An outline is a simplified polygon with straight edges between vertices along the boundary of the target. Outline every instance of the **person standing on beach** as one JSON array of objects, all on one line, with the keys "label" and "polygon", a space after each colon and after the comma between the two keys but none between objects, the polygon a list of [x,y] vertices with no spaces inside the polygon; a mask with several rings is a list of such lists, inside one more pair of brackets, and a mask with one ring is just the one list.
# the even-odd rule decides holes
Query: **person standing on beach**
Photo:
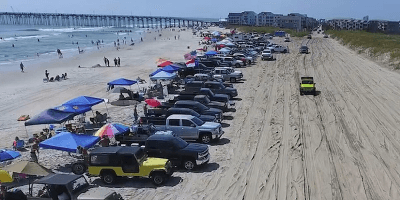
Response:
[{"label": "person standing on beach", "polygon": [[143,38],[141,36],[141,40],[143,43]]},{"label": "person standing on beach", "polygon": [[107,58],[105,56],[104,59],[105,66],[107,66]]},{"label": "person standing on beach", "polygon": [[21,72],[24,72],[24,66],[22,62],[20,64]]},{"label": "person standing on beach", "polygon": [[145,104],[143,110],[144,108],[144,114],[147,118],[148,114],[148,111],[147,104]]},{"label": "person standing on beach", "polygon": [[48,81],[49,79],[49,75],[48,70],[45,70],[45,75],[47,79]]},{"label": "person standing on beach", "polygon": [[135,105],[134,110],[134,119],[135,119],[134,123],[136,123],[138,119],[137,106],[138,105]]},{"label": "person standing on beach", "polygon": [[117,62],[119,68],[120,66],[120,57],[118,57]]},{"label": "person standing on beach", "polygon": [[118,62],[117,58],[114,58],[114,63],[116,68],[118,63]]},{"label": "person standing on beach", "polygon": [[106,58],[107,63],[107,67],[111,67],[109,65],[109,60],[110,59]]}]

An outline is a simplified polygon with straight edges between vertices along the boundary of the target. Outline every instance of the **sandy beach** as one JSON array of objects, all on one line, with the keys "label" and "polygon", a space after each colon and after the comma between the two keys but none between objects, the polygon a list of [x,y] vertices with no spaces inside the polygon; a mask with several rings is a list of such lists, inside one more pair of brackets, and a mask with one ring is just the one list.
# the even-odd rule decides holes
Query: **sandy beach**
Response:
[{"label": "sandy beach", "polygon": [[[178,170],[164,186],[155,188],[149,180],[136,178],[122,180],[111,186],[104,185],[99,178],[90,178],[93,184],[110,188],[122,194],[125,199],[329,199],[399,199],[400,179],[398,166],[400,154],[399,129],[400,108],[398,99],[400,88],[400,74],[383,67],[330,39],[322,38],[322,34],[314,34],[308,45],[310,49],[310,54],[298,54],[298,48],[308,40],[304,38],[292,38],[292,42],[284,43],[282,38],[274,38],[275,43],[288,45],[291,52],[287,54],[276,54],[277,61],[260,61],[241,70],[246,81],[233,84],[240,94],[236,100],[236,112],[225,112],[223,124],[225,134],[219,142],[210,145],[211,160],[207,165],[200,167],[193,172]],[[148,74],[156,69],[156,60],[162,56],[173,61],[183,61],[183,54],[199,47],[198,42],[201,38],[192,35],[191,31],[174,32],[163,30],[162,37],[154,41],[155,33],[147,34],[142,45],[127,46],[118,51],[114,49],[101,49],[90,54],[82,54],[70,59],[61,59],[35,66],[35,71],[30,71],[30,66],[26,63],[26,73],[16,72],[1,75],[0,125],[1,147],[10,147],[15,136],[28,139],[23,122],[16,122],[19,116],[25,114],[34,115],[47,108],[56,106],[72,98],[83,95],[112,99],[106,91],[106,83],[120,77],[135,79],[139,76],[148,79]],[[38,162],[54,170],[68,172],[68,164],[73,160],[60,151],[42,150]],[[131,123],[133,108],[127,107],[107,106],[111,120],[116,122]],[[319,92],[317,96],[300,96],[298,87],[301,76],[313,76]],[[44,69],[49,70],[50,76],[67,72],[69,79],[61,82],[43,83]],[[110,58],[121,57],[121,67],[107,67],[91,68],[97,64],[104,65],[103,56]],[[29,134],[39,130],[44,126],[26,127]],[[103,103],[92,108],[103,112],[107,111]],[[180,39],[175,41],[173,35],[180,35]],[[22,159],[29,157],[25,152]]]}]

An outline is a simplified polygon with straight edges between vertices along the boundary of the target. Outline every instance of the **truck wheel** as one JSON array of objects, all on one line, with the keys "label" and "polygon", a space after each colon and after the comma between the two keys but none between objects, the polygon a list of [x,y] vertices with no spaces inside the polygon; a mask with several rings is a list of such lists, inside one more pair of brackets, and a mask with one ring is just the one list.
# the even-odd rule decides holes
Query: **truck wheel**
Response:
[{"label": "truck wheel", "polygon": [[251,60],[249,60],[248,63],[248,65],[251,65]]},{"label": "truck wheel", "polygon": [[106,172],[102,174],[101,177],[102,181],[106,184],[113,184],[115,181],[116,177],[115,173],[110,172]]},{"label": "truck wheel", "polygon": [[209,144],[212,138],[210,134],[202,134],[200,137],[200,141],[205,144]]},{"label": "truck wheel", "polygon": [[79,175],[83,174],[86,170],[86,165],[83,163],[74,163],[72,167],[72,172],[77,175]]},{"label": "truck wheel", "polygon": [[236,78],[232,77],[230,79],[231,84],[232,83],[236,82]]},{"label": "truck wheel", "polygon": [[166,177],[164,173],[160,172],[154,172],[151,177],[151,179],[153,183],[153,184],[157,186],[162,184],[165,181]]},{"label": "truck wheel", "polygon": [[238,62],[235,66],[237,68],[239,68],[241,66]]},{"label": "truck wheel", "polygon": [[286,48],[283,52],[283,53],[287,53],[287,52]]},{"label": "truck wheel", "polygon": [[187,170],[192,170],[196,165],[194,161],[190,159],[186,160],[183,162],[183,167]]}]

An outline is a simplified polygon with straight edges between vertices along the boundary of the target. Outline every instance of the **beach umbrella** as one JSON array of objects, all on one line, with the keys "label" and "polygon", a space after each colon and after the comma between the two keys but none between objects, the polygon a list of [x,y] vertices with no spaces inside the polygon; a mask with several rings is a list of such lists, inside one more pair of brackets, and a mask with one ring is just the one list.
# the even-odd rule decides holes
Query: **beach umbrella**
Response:
[{"label": "beach umbrella", "polygon": [[4,170],[0,170],[0,184],[3,183],[8,183],[13,182],[13,178],[11,176],[8,172]]},{"label": "beach umbrella", "polygon": [[53,172],[50,172],[52,171],[48,169],[35,162],[31,161],[21,161],[14,163],[5,167],[3,170],[10,172],[26,174],[27,175],[42,176],[46,176]]},{"label": "beach umbrella", "polygon": [[118,123],[108,123],[110,124],[106,124],[99,129],[94,135],[96,136],[103,137],[101,136],[106,135],[109,137],[113,137],[114,135],[123,134],[129,132],[129,127]]},{"label": "beach umbrella", "polygon": [[156,107],[161,106],[161,102],[155,99],[146,99],[145,101],[148,105],[152,107]]},{"label": "beach umbrella", "polygon": [[22,155],[19,152],[10,150],[2,149],[0,151],[0,162],[8,160],[11,160],[16,158]]},{"label": "beach umbrella", "polygon": [[166,61],[162,62],[162,63],[157,66],[159,67],[164,67],[172,64],[174,62],[169,61]]}]

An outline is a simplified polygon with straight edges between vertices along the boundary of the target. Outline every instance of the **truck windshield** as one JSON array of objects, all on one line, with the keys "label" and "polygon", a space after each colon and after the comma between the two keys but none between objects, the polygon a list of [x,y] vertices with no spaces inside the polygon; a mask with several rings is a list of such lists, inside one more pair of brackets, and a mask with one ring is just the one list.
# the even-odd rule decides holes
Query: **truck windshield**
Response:
[{"label": "truck windshield", "polygon": [[198,118],[196,117],[195,117],[191,120],[198,126],[200,126],[204,124],[204,122]]},{"label": "truck windshield", "polygon": [[83,176],[79,178],[70,183],[69,184],[72,190],[72,194],[77,194],[81,192],[82,190],[86,189],[89,185],[89,184]]},{"label": "truck windshield", "polygon": [[179,149],[182,149],[186,147],[187,145],[188,147],[188,143],[181,138],[179,137],[175,137],[175,140],[173,140],[174,146]]}]

